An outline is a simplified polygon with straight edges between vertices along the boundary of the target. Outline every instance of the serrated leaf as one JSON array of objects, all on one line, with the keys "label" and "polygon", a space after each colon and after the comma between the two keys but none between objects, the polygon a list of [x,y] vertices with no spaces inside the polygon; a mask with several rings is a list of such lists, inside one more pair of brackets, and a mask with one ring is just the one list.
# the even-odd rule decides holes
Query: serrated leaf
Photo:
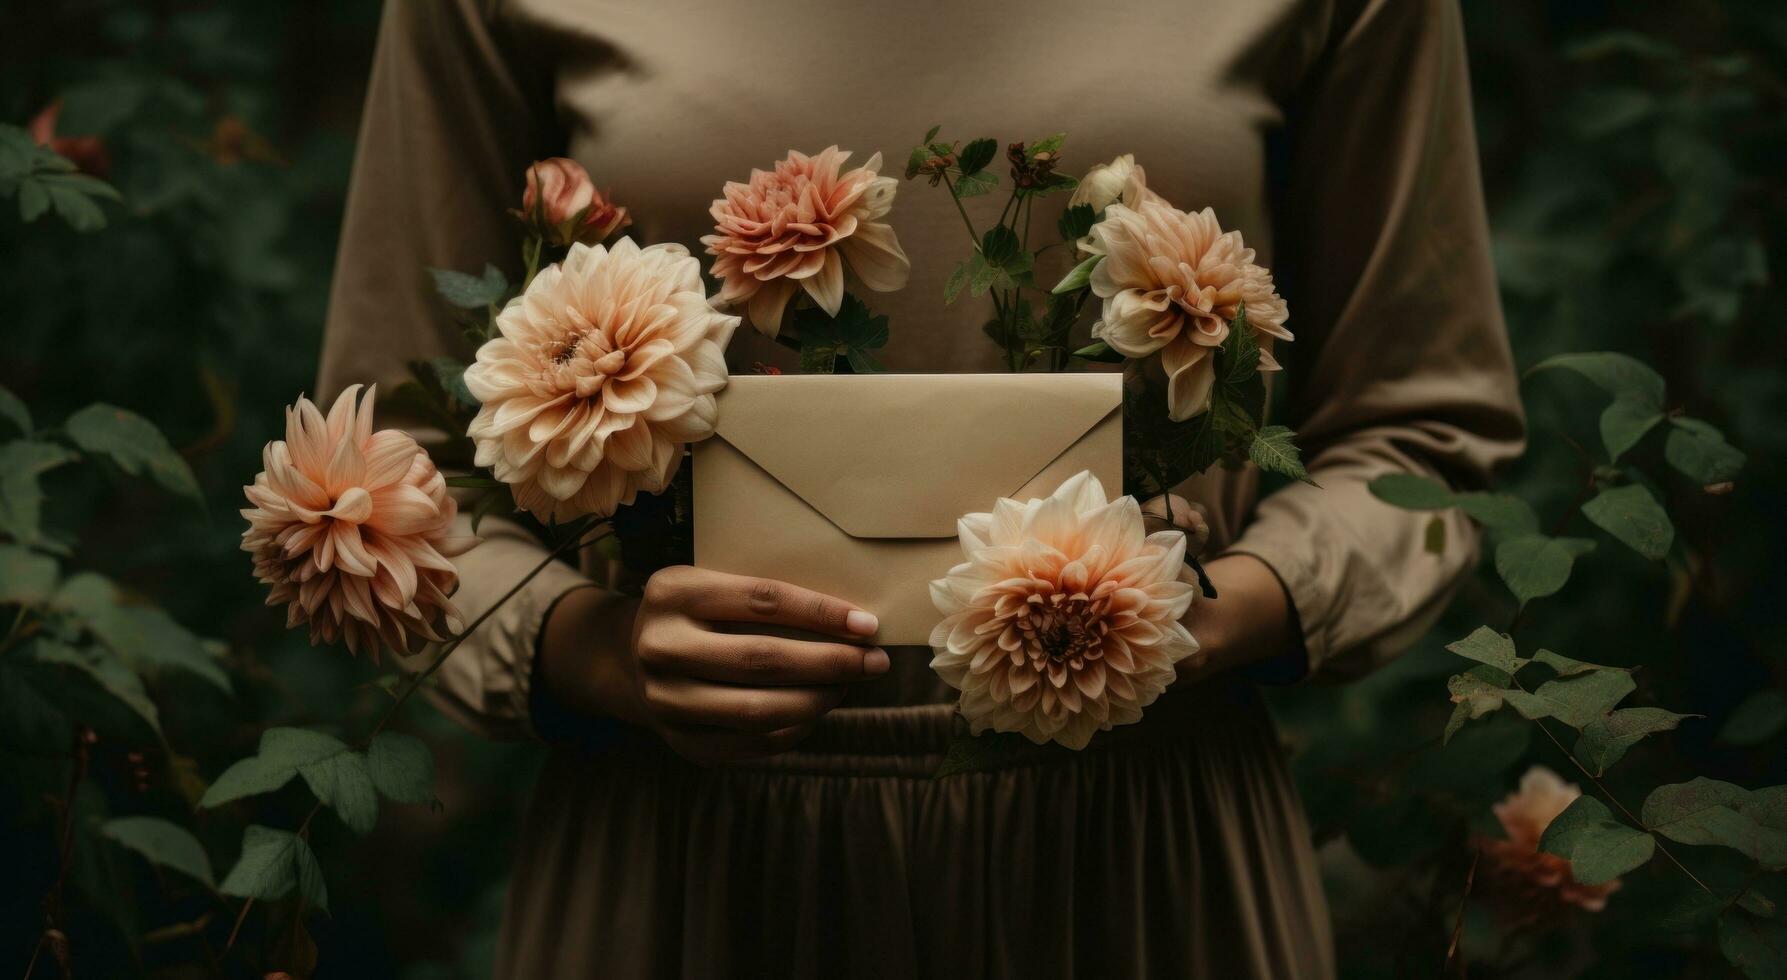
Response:
[{"label": "serrated leaf", "polygon": [[1288,427],[1277,425],[1263,427],[1256,433],[1248,448],[1250,459],[1263,470],[1286,476],[1314,485],[1300,459],[1300,451],[1293,441],[1294,433]]},{"label": "serrated leaf", "polygon": [[79,410],[65,421],[65,431],[77,446],[87,452],[108,457],[122,470],[131,475],[145,475],[164,488],[202,505],[204,501],[195,476],[186,461],[176,453],[161,432],[149,421],[127,410],[103,403],[96,403]]},{"label": "serrated leaf", "polygon": [[1603,490],[1582,507],[1582,513],[1592,522],[1621,542],[1651,560],[1661,560],[1667,556],[1673,542],[1674,528],[1667,514],[1647,489],[1636,483]]},{"label": "serrated leaf", "polygon": [[1060,295],[1071,293],[1087,287],[1093,270],[1104,257],[1095,255],[1087,258],[1072,269],[1052,288],[1051,294]]},{"label": "serrated leaf", "polygon": [[989,138],[977,138],[967,142],[957,156],[957,165],[963,175],[975,174],[985,168],[998,153],[998,145],[996,140]]},{"label": "serrated leaf", "polygon": [[1540,840],[1540,851],[1569,859],[1572,876],[1578,883],[1591,886],[1604,884],[1647,863],[1653,855],[1656,841],[1648,834],[1617,822],[1607,807],[1594,797],[1583,795],[1574,801],[1547,826]]},{"label": "serrated leaf", "polygon": [[1504,695],[1507,703],[1529,719],[1554,718],[1578,730],[1609,713],[1616,705],[1636,688],[1628,671],[1603,668],[1576,675],[1560,677],[1547,681],[1531,692],[1511,691]]},{"label": "serrated leaf", "polygon": [[1455,496],[1450,488],[1430,478],[1410,473],[1391,473],[1376,477],[1369,482],[1368,489],[1373,496],[1390,505],[1409,510],[1430,510],[1454,507]]},{"label": "serrated leaf", "polygon": [[1083,203],[1066,208],[1058,221],[1058,229],[1064,241],[1073,242],[1085,237],[1099,218],[1099,212],[1089,204]]},{"label": "serrated leaf", "polygon": [[140,854],[151,863],[180,872],[215,890],[217,886],[210,861],[201,843],[186,829],[165,819],[149,816],[128,816],[109,820],[99,828],[103,835]]},{"label": "serrated leaf", "polygon": [[309,904],[324,910],[328,908],[327,892],[320,865],[307,843],[292,832],[251,824],[245,829],[241,855],[218,889],[226,895],[264,900],[277,900],[289,894],[295,887]]},{"label": "serrated leaf", "polygon": [[1725,441],[1717,429],[1696,419],[1678,417],[1671,420],[1671,429],[1665,441],[1665,458],[1672,467],[1701,486],[1733,480],[1742,470],[1747,460],[1745,454]]},{"label": "serrated leaf", "polygon": [[1622,397],[1614,399],[1603,412],[1600,418],[1600,432],[1610,460],[1617,462],[1620,456],[1638,444],[1647,433],[1664,419],[1663,413],[1655,406]]},{"label": "serrated leaf", "polygon": [[1492,667],[1509,675],[1514,674],[1528,662],[1519,657],[1511,637],[1481,625],[1466,637],[1447,645],[1446,649],[1454,654]]},{"label": "serrated leaf", "polygon": [[1724,744],[1745,747],[1763,745],[1777,738],[1787,726],[1787,696],[1777,690],[1770,689],[1754,693],[1738,704],[1720,730],[1716,740]]},{"label": "serrated leaf", "polygon": [[1594,541],[1577,538],[1552,538],[1536,534],[1519,534],[1501,540],[1495,548],[1494,563],[1498,574],[1522,605],[1533,599],[1553,595],[1567,584],[1575,558],[1594,549]]},{"label": "serrated leaf", "polygon": [[270,792],[282,787],[300,772],[301,767],[320,763],[350,750],[346,744],[329,735],[305,729],[277,727],[269,729],[262,734],[256,755],[240,760],[228,768],[212,784],[199,803],[202,808],[211,808],[242,797]]},{"label": "serrated leaf", "polygon": [[998,178],[992,173],[984,170],[976,173],[964,175],[957,180],[953,186],[955,195],[959,198],[968,198],[980,196],[990,192],[998,185]]},{"label": "serrated leaf", "polygon": [[1582,376],[1616,399],[1626,398],[1635,405],[1661,412],[1664,406],[1666,392],[1664,379],[1652,368],[1633,357],[1615,352],[1588,352],[1558,355],[1547,359],[1529,369],[1527,374],[1556,369],[1566,369]]},{"label": "serrated leaf", "polygon": [[54,591],[59,573],[58,563],[53,557],[35,552],[19,545],[0,543],[0,603],[23,604],[35,604],[43,602]]},{"label": "serrated leaf", "polygon": [[1594,720],[1583,727],[1574,754],[1593,769],[1597,776],[1602,775],[1632,747],[1648,735],[1676,729],[1682,720],[1700,716],[1675,713],[1653,707],[1635,707],[1615,710],[1604,718]]},{"label": "serrated leaf", "polygon": [[28,408],[21,399],[4,387],[0,385],[0,417],[9,421],[15,426],[20,436],[31,436],[33,429],[33,424]]},{"label": "serrated leaf", "polygon": [[372,780],[380,793],[395,801],[412,804],[424,804],[433,801],[434,763],[431,751],[421,739],[400,733],[382,732],[373,738],[368,750],[367,759]]}]

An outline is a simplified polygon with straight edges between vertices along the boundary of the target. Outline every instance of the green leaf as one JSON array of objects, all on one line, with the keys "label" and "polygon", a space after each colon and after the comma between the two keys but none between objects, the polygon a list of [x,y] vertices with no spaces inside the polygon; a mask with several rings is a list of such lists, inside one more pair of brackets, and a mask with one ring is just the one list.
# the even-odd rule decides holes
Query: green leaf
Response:
[{"label": "green leaf", "polygon": [[1589,380],[1615,399],[1625,399],[1637,406],[1661,412],[1665,403],[1665,381],[1655,370],[1633,357],[1615,352],[1591,352],[1558,355],[1547,359],[1529,369],[1527,375],[1554,369],[1570,370]]},{"label": "green leaf", "polygon": [[436,291],[448,304],[465,309],[482,309],[502,301],[509,288],[505,275],[493,265],[487,263],[481,277],[449,269],[429,268]]},{"label": "green leaf", "polygon": [[1300,451],[1293,441],[1294,433],[1287,426],[1273,425],[1258,430],[1249,446],[1249,457],[1261,470],[1276,473],[1314,485],[1300,459]]},{"label": "green leaf", "polygon": [[1124,359],[1123,355],[1113,349],[1103,340],[1098,340],[1073,352],[1074,357],[1101,363],[1121,363]]},{"label": "green leaf", "polygon": [[1430,510],[1454,507],[1455,495],[1448,487],[1430,478],[1410,473],[1391,473],[1376,477],[1369,482],[1368,489],[1373,496],[1390,505],[1409,510]]},{"label": "green leaf", "polygon": [[342,751],[300,766],[299,771],[319,801],[332,808],[343,823],[358,834],[367,834],[376,826],[378,811],[377,793],[369,772],[367,758],[344,747]]},{"label": "green leaf", "polygon": [[460,407],[474,411],[481,407],[481,403],[471,392],[464,380],[466,365],[452,357],[437,357],[423,361],[411,362],[411,368],[421,372],[425,372],[432,384]]},{"label": "green leaf", "polygon": [[1636,483],[1603,490],[1583,506],[1582,511],[1587,518],[1612,536],[1648,559],[1661,560],[1667,556],[1673,541],[1674,529],[1665,511],[1647,489]]},{"label": "green leaf", "polygon": [[1547,681],[1531,692],[1512,690],[1504,695],[1507,703],[1526,717],[1535,720],[1550,716],[1578,730],[1607,714],[1636,687],[1628,671],[1604,668],[1572,676],[1560,677]]},{"label": "green leaf", "polygon": [[1569,676],[1596,670],[1605,670],[1616,669],[1568,658],[1545,649],[1541,649],[1532,657],[1533,661],[1548,666],[1559,676]]},{"label": "green leaf", "polygon": [[1568,582],[1575,558],[1594,549],[1594,541],[1577,538],[1552,538],[1536,534],[1520,534],[1500,540],[1495,549],[1494,561],[1497,572],[1523,607],[1530,600],[1555,594]]},{"label": "green leaf", "polygon": [[986,171],[981,171],[976,173],[964,175],[953,185],[955,196],[959,198],[967,198],[979,196],[989,193],[997,186],[998,182],[996,175]]},{"label": "green leaf", "polygon": [[1681,720],[1701,716],[1675,713],[1653,707],[1635,707],[1615,710],[1604,718],[1594,720],[1583,727],[1574,754],[1587,765],[1591,766],[1598,777],[1625,755],[1627,750],[1648,735],[1676,729]]},{"label": "green leaf", "polygon": [[965,143],[957,157],[957,166],[963,176],[974,174],[982,170],[991,162],[998,152],[998,145],[996,140],[989,138],[978,138]]},{"label": "green leaf", "polygon": [[[1511,692],[1508,673],[1489,666],[1479,666],[1448,678],[1449,697],[1454,703],[1467,710],[1469,719],[1479,718],[1503,707],[1506,702],[1504,697]],[[1463,722],[1456,709],[1452,720],[1460,727]],[[1448,730],[1455,733],[1457,727],[1449,723]]]},{"label": "green leaf", "polygon": [[1426,524],[1424,532],[1423,548],[1425,552],[1435,555],[1443,555],[1446,547],[1447,533],[1447,525],[1442,517],[1435,515]]},{"label": "green leaf", "polygon": [[1734,479],[1745,465],[1747,458],[1745,454],[1725,441],[1722,434],[1712,426],[1693,418],[1678,417],[1671,419],[1671,430],[1665,442],[1665,458],[1674,469],[1701,485],[1720,483]]},{"label": "green leaf", "polygon": [[1777,738],[1787,726],[1787,696],[1777,690],[1769,689],[1754,693],[1737,705],[1718,733],[1717,740],[1723,744],[1744,747],[1763,745]]},{"label": "green leaf", "polygon": [[36,660],[42,663],[62,665],[84,673],[101,688],[126,706],[159,735],[161,731],[157,707],[149,697],[140,678],[114,656],[101,649],[76,647],[52,640],[41,639],[33,645]]},{"label": "green leaf", "polygon": [[28,408],[20,399],[9,390],[0,385],[0,417],[12,422],[22,436],[29,437],[34,429]]},{"label": "green leaf", "polygon": [[1607,807],[1594,797],[1583,795],[1575,800],[1546,827],[1539,844],[1540,851],[1569,859],[1572,877],[1579,883],[1590,886],[1604,884],[1647,863],[1653,855],[1656,842],[1651,835],[1617,822]]},{"label": "green leaf", "polygon": [[41,532],[41,513],[44,496],[38,479],[41,474],[76,459],[76,454],[60,446],[27,440],[17,440],[0,446],[0,530],[18,542],[39,547],[53,546]]},{"label": "green leaf", "polygon": [[55,588],[59,572],[57,561],[52,557],[34,552],[19,545],[0,543],[0,603],[32,605],[43,602]]},{"label": "green leaf", "polygon": [[1787,975],[1787,923],[1762,918],[1731,908],[1720,917],[1718,927],[1719,947],[1728,962],[1750,980],[1776,980]]},{"label": "green leaf", "polygon": [[327,892],[320,865],[307,843],[294,833],[251,824],[245,830],[241,855],[218,889],[225,895],[264,900],[276,900],[284,897],[296,887],[308,903],[325,911],[328,907]]},{"label": "green leaf", "polygon": [[1466,637],[1447,645],[1446,649],[1454,654],[1490,666],[1511,676],[1528,662],[1517,655],[1516,648],[1511,638],[1486,626],[1480,626]]},{"label": "green leaf", "polygon": [[1686,783],[1661,786],[1652,791],[1642,807],[1641,818],[1652,830],[1680,843],[1731,848],[1771,868],[1787,865],[1787,829],[1763,825],[1745,811],[1753,800],[1750,791],[1726,782],[1699,777]]},{"label": "green leaf", "polygon": [[1083,203],[1066,208],[1058,222],[1058,229],[1064,241],[1076,241],[1086,236],[1099,218],[1099,212],[1089,204]]},{"label": "green leaf", "polygon": [[120,469],[133,476],[145,475],[165,489],[203,505],[203,496],[191,468],[153,424],[135,413],[103,403],[96,403],[79,410],[66,420],[65,428],[70,439],[80,448],[92,454],[108,456]]},{"label": "green leaf", "polygon": [[941,127],[940,125],[934,125],[930,128],[922,139],[921,143],[926,144],[930,143],[940,131]]},{"label": "green leaf", "polygon": [[845,357],[860,374],[881,371],[881,363],[868,353],[885,346],[889,337],[886,315],[872,316],[863,302],[847,292],[842,300],[838,314],[834,319],[817,307],[796,312],[794,324],[801,343],[802,369],[804,373],[833,373],[837,357]]},{"label": "green leaf", "polygon": [[1479,492],[1456,494],[1454,501],[1457,506],[1480,525],[1501,532],[1517,534],[1533,534],[1539,531],[1538,517],[1526,502],[1510,495]]},{"label": "green leaf", "polygon": [[1033,161],[1037,155],[1046,152],[1052,154],[1058,153],[1062,147],[1066,136],[1066,132],[1060,132],[1034,141],[1025,145],[1025,151],[1026,159]]},{"label": "green leaf", "polygon": [[963,288],[967,285],[970,278],[970,265],[967,261],[958,264],[945,285],[945,297],[946,303],[952,304],[960,294]]},{"label": "green leaf", "polygon": [[1095,255],[1087,258],[1072,269],[1052,288],[1051,294],[1060,295],[1074,292],[1087,287],[1093,269],[1104,257]]},{"label": "green leaf", "polygon": [[983,235],[980,252],[988,263],[995,266],[1003,266],[1017,257],[1022,251],[1022,245],[1017,235],[1010,227],[1000,224],[989,228]]},{"label": "green leaf", "polygon": [[367,756],[372,781],[380,793],[397,802],[413,804],[424,804],[433,801],[434,765],[432,753],[421,739],[399,733],[383,732],[373,737]]},{"label": "green leaf", "polygon": [[153,864],[177,871],[202,883],[215,891],[217,886],[210,861],[201,843],[186,829],[165,819],[148,816],[129,816],[109,820],[100,828],[103,835],[140,854]]},{"label": "green leaf", "polygon": [[196,637],[158,607],[128,603],[113,583],[94,572],[77,572],[62,583],[51,597],[51,605],[76,615],[96,637],[138,669],[177,669],[196,675],[226,693],[232,692],[231,682],[215,658]]},{"label": "green leaf", "polygon": [[345,744],[332,736],[304,729],[280,727],[269,729],[262,734],[257,754],[238,761],[223,772],[211,785],[199,803],[200,808],[211,808],[247,796],[271,792],[285,786],[304,766],[323,762],[350,750]]},{"label": "green leaf", "polygon": [[1600,418],[1600,432],[1611,461],[1617,462],[1620,456],[1638,444],[1645,435],[1665,417],[1657,407],[1623,397],[1613,400],[1603,412]]}]

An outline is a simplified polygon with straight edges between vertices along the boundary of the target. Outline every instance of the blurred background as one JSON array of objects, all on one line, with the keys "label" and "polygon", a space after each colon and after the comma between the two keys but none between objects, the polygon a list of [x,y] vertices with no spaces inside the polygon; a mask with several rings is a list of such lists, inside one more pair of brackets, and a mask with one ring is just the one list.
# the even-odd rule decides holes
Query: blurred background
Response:
[{"label": "blurred background", "polygon": [[[69,749],[25,679],[0,672],[0,971],[20,972],[39,940],[65,829],[74,845],[59,916],[81,976],[208,975],[229,915],[201,890],[149,867],[94,832],[110,813],[164,813],[191,827],[219,863],[233,857],[244,820],[293,827],[311,800],[297,784],[237,812],[190,812],[191,781],[249,753],[266,725],[297,724],[359,732],[387,701],[379,666],[314,653],[269,610],[238,546],[240,492],[293,395],[311,386],[356,127],[379,12],[376,3],[327,0],[297,4],[72,1],[8,5],[0,20],[0,119],[117,188],[122,202],[93,198],[106,227],[78,232],[91,218],[78,202],[28,223],[0,201],[0,385],[20,398],[40,429],[100,400],[149,418],[195,471],[204,506],[101,466],[44,471],[41,525],[66,569],[93,570],[224,650],[233,693],[178,672],[152,679],[161,733],[97,724],[84,781],[69,798]],[[1751,462],[1731,493],[1670,500],[1681,546],[1664,565],[1604,546],[1523,627],[1534,642],[1588,661],[1639,667],[1637,700],[1703,716],[1636,747],[1607,784],[1635,801],[1654,785],[1705,775],[1749,786],[1787,782],[1787,606],[1784,341],[1787,301],[1771,281],[1787,250],[1787,6],[1773,0],[1668,3],[1464,0],[1482,154],[1506,312],[1522,367],[1562,351],[1615,350],[1639,356],[1665,374],[1672,404],[1720,426]],[[1490,578],[1470,583],[1435,634],[1389,668],[1349,687],[1279,690],[1273,700],[1320,842],[1346,976],[1435,976],[1459,931],[1451,971],[1478,976],[1731,976],[1709,920],[1667,916],[1681,889],[1657,863],[1633,873],[1600,913],[1523,914],[1480,888],[1464,898],[1473,835],[1497,833],[1490,809],[1534,762],[1577,777],[1552,745],[1512,716],[1475,723],[1445,747],[1446,678],[1461,666],[1442,646],[1482,622],[1505,623],[1512,603]],[[421,707],[401,723],[435,745],[441,811],[394,806],[369,837],[320,821],[313,835],[329,881],[330,913],[311,917],[308,937],[262,935],[258,916],[244,927],[253,949],[315,943],[326,976],[487,977],[510,853],[538,748],[471,739]],[[1551,519],[1569,506],[1602,402],[1587,387],[1547,376],[1524,383],[1535,443],[1504,484]],[[1718,854],[1691,859],[1716,876]]]}]

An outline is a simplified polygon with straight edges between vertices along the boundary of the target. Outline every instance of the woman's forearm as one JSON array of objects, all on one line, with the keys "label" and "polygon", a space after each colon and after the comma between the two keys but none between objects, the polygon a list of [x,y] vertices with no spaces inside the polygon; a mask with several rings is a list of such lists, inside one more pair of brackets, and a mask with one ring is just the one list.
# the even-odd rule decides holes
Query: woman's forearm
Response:
[{"label": "woman's forearm", "polygon": [[1179,664],[1178,683],[1184,683],[1227,669],[1246,666],[1280,656],[1299,642],[1291,603],[1280,580],[1268,565],[1249,554],[1222,555],[1204,565],[1218,598],[1195,601],[1184,622],[1201,645],[1198,653]]},{"label": "woman's forearm", "polygon": [[628,722],[639,722],[634,679],[629,669],[631,640],[638,600],[593,585],[572,590],[554,604],[541,631],[537,683],[545,685],[545,691],[557,705],[579,715],[611,718]]}]

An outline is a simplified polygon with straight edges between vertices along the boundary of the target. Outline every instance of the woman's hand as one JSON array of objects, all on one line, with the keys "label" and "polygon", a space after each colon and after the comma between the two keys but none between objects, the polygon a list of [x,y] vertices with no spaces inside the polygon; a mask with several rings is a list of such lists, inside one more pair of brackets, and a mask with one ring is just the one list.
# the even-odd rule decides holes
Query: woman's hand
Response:
[{"label": "woman's hand", "polygon": [[[1190,683],[1221,671],[1270,659],[1288,651],[1298,642],[1292,603],[1276,574],[1267,564],[1249,554],[1235,553],[1204,562],[1203,567],[1217,593],[1217,599],[1200,598],[1192,606],[1184,622],[1200,645],[1199,651],[1177,664],[1177,684]],[[1188,555],[1198,556],[1209,540],[1210,528],[1202,510],[1174,494],[1151,499],[1143,508],[1150,530],[1179,529],[1188,535]]]},{"label": "woman's hand", "polygon": [[[577,710],[606,715],[654,729],[677,753],[699,763],[765,756],[787,750],[807,734],[814,722],[841,701],[848,684],[885,674],[891,664],[885,651],[860,644],[878,628],[876,617],[841,600],[782,582],[677,566],[654,573],[628,618],[619,598],[597,589],[581,590],[563,597],[547,624],[541,653],[544,679],[553,698]],[[793,639],[776,633],[775,627],[836,639]]]}]

